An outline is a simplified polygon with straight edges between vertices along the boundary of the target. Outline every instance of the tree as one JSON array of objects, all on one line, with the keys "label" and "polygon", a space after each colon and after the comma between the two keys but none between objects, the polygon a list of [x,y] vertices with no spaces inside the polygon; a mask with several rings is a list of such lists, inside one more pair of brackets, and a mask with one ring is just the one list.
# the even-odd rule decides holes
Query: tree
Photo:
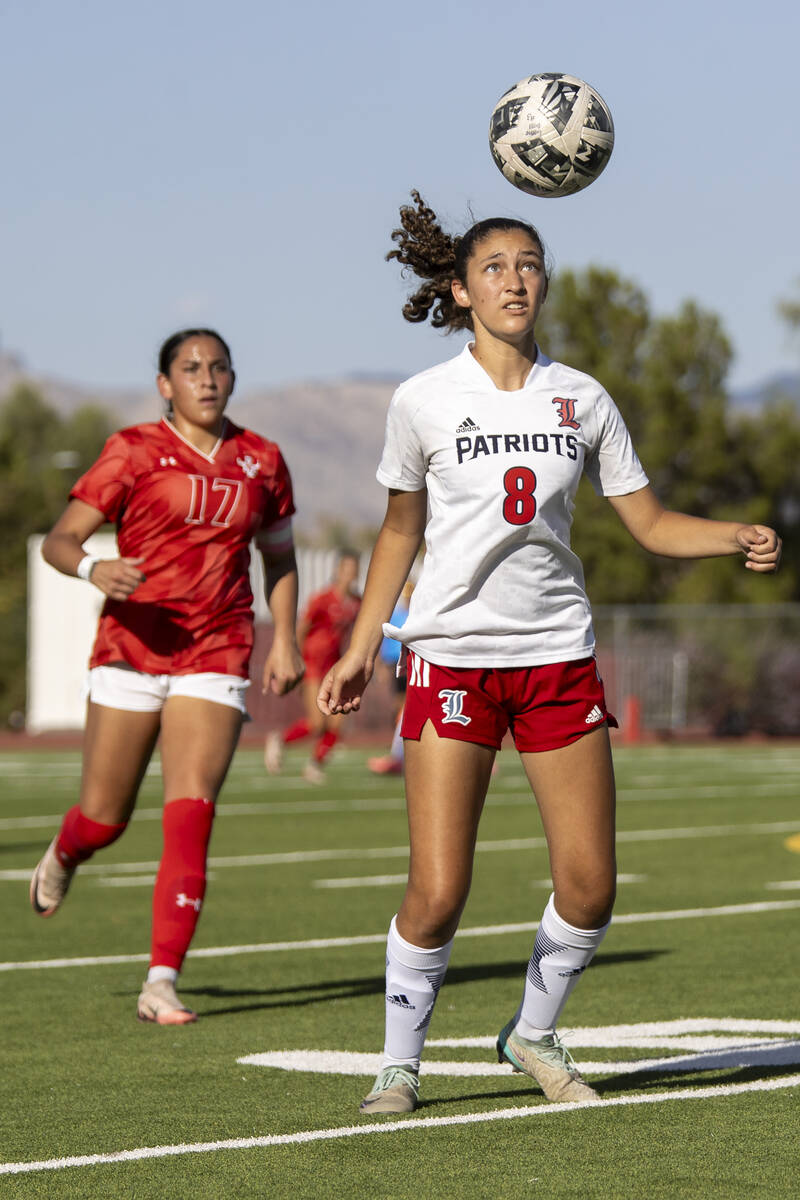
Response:
[{"label": "tree", "polygon": [[[665,506],[712,519],[741,519],[774,525],[790,543],[800,532],[797,456],[800,421],[789,409],[767,409],[759,419],[735,420],[729,410],[725,384],[732,351],[717,316],[687,300],[674,316],[653,317],[642,290],[610,270],[591,267],[581,273],[566,271],[554,281],[537,331],[546,353],[594,376],[607,388],[622,412],[653,487]],[[745,600],[776,601],[796,594],[797,567],[784,568],[767,592],[761,579],[743,570],[740,559],[687,562],[645,555],[626,533],[607,502],[598,498],[584,479],[578,494],[572,544],[584,564],[588,591],[595,603],[684,601],[707,602]]]},{"label": "tree", "polygon": [[65,506],[71,486],[96,458],[112,426],[105,411],[85,406],[63,420],[31,385],[20,382],[0,405],[0,618],[3,624],[3,637],[0,641],[0,715],[5,722],[11,712],[24,710],[25,694],[27,613],[27,541],[30,535],[47,531]]}]

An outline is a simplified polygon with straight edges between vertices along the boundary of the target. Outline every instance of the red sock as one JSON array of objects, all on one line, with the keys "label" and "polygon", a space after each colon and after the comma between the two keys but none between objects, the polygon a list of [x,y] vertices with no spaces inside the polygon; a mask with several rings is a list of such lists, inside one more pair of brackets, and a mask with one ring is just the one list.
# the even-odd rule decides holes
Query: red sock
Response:
[{"label": "red sock", "polygon": [[65,814],[56,844],[56,854],[63,867],[78,865],[90,858],[95,851],[111,844],[122,834],[127,826],[127,822],[120,824],[104,824],[90,819],[81,812],[79,805],[76,805]]},{"label": "red sock", "polygon": [[305,719],[300,719],[287,729],[283,734],[282,739],[284,744],[288,744],[294,741],[307,737],[310,732],[310,723]]},{"label": "red sock", "polygon": [[322,735],[316,745],[313,754],[314,761],[321,764],[329,754],[338,740],[338,734],[331,731],[326,731]]},{"label": "red sock", "polygon": [[195,930],[206,889],[206,861],[214,814],[214,802],[203,798],[181,798],[170,801],[165,805],[162,818],[164,845],[153,896],[153,922],[150,966],[169,966],[179,971]]}]

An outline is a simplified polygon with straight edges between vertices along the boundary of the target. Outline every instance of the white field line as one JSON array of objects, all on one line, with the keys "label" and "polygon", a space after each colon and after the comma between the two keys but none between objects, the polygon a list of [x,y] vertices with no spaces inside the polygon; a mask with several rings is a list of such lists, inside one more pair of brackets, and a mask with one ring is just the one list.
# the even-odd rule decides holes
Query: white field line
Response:
[{"label": "white field line", "polygon": [[[358,945],[383,944],[386,938],[386,932],[376,934],[341,937],[310,939],[302,941],[249,944],[188,950],[188,958],[214,958],[277,952],[303,952],[316,949],[346,948]],[[800,909],[800,899],[793,900],[769,901],[705,908],[625,914],[613,918],[614,925],[644,923],[698,918],[723,917]],[[149,960],[147,953],[8,962],[0,962],[0,972],[127,964]],[[459,931],[458,938],[477,937],[492,937],[522,933],[533,933],[538,927],[538,921],[512,924],[464,928]]]},{"label": "white field line", "polygon": [[776,890],[780,891],[785,890],[796,890],[800,889],[800,880],[789,880],[785,881],[767,882],[764,887],[768,890]]},{"label": "white field line", "polygon": [[776,1091],[800,1086],[799,1074],[775,1079],[758,1080],[747,1083],[684,1089],[641,1095],[611,1097],[587,1104],[544,1104],[443,1117],[411,1118],[392,1122],[302,1131],[294,1133],[196,1143],[146,1147],[103,1154],[91,1154],[30,1162],[0,1163],[0,1174],[20,1174],[46,1170],[62,1170],[66,1168],[119,1163],[228,1150],[242,1150],[334,1140],[360,1136],[398,1134],[449,1127],[546,1116],[607,1108],[690,1100],[714,1099],[756,1092]]},{"label": "white field line", "polygon": [[[396,796],[355,798],[346,802],[323,799],[300,799],[296,801],[274,802],[264,801],[220,803],[217,807],[217,817],[240,816],[281,816],[293,814],[338,813],[397,811],[406,805],[402,794]],[[714,785],[692,785],[690,789],[678,787],[619,788],[617,798],[620,803],[648,800],[684,799],[688,794],[702,798],[713,798],[730,794],[731,788]],[[64,814],[41,815],[0,818],[0,831],[37,828],[58,828]],[[487,807],[535,805],[532,793],[522,790],[494,790],[487,799]],[[763,797],[798,790],[795,780],[748,785],[748,793]],[[162,807],[138,808],[133,819],[143,821],[157,821],[161,819]],[[281,780],[281,788],[285,785],[309,787],[303,780]],[[370,783],[361,786],[375,786]]]},{"label": "white field line", "polygon": [[[329,889],[342,889],[385,886],[403,884],[407,881],[407,873],[394,875],[363,876],[323,879],[313,880],[314,888]],[[620,874],[616,876],[618,884],[625,884],[646,882],[648,877],[644,875]],[[529,881],[531,887],[536,887],[544,889],[552,889],[552,879],[548,878]]]},{"label": "white field line", "polygon": [[[408,858],[408,845],[390,847],[333,849],[293,851],[254,855],[211,857],[208,863],[210,868],[278,865],[282,864],[308,862],[351,861],[387,858]],[[765,835],[797,832],[800,821],[720,826],[671,828],[618,832],[616,841],[628,843],[670,840]],[[102,864],[88,863],[81,867],[81,875],[141,874],[156,871],[159,865],[156,860],[136,863]],[[546,848],[546,840],[542,837],[477,842],[476,852],[483,853],[521,851]],[[30,878],[30,869],[10,869],[0,871],[0,881],[22,881]]]},{"label": "white field line", "polygon": [[[681,1054],[654,1058],[612,1061],[608,1060],[590,1061],[581,1056],[580,1070],[587,1075],[622,1076],[645,1073],[689,1073],[705,1071],[795,1065],[800,1064],[800,1042],[775,1039],[759,1043],[746,1039],[732,1040],[731,1047],[698,1052],[686,1050]],[[383,1055],[340,1051],[296,1050],[254,1053],[236,1059],[239,1064],[296,1072],[374,1077],[381,1070]],[[495,1061],[439,1061],[425,1059],[421,1068],[420,1075],[454,1078],[509,1077],[508,1064]]]}]

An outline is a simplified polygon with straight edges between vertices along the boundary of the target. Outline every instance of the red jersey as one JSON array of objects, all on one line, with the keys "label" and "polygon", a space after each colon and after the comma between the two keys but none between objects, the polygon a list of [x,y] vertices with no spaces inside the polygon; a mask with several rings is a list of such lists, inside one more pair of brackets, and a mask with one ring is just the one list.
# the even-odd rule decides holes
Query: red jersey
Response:
[{"label": "red jersey", "polygon": [[247,678],[252,639],[252,595],[249,579],[249,543],[254,536],[295,512],[289,473],[277,445],[226,420],[221,437],[210,454],[195,449],[167,419],[121,430],[110,437],[96,463],[75,483],[70,496],[96,508],[116,525],[120,556],[141,558],[145,580],[126,602],[105,600],[90,666],[122,661],[145,673],[187,674],[212,670]]},{"label": "red jersey", "polygon": [[303,656],[309,675],[322,677],[341,656],[361,603],[360,597],[349,594],[343,596],[332,587],[313,595],[308,602],[302,619],[308,626],[308,631],[302,647]]}]

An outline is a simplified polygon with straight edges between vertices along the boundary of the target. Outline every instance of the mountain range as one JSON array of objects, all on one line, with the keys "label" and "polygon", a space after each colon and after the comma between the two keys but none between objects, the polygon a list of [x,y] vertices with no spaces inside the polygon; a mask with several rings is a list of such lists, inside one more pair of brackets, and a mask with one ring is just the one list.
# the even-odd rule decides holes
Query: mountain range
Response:
[{"label": "mountain range", "polygon": [[[339,520],[352,531],[379,527],[385,510],[386,490],[374,478],[381,452],[387,406],[399,379],[354,377],[330,382],[299,382],[279,387],[243,389],[234,393],[228,411],[232,420],[279,443],[292,475],[297,510],[296,527],[308,536]],[[120,427],[159,418],[164,406],[156,390],[94,389],[47,377],[25,368],[17,357],[0,353],[0,399],[18,382],[25,381],[35,386],[52,408],[65,415],[86,404],[96,405],[109,411],[114,424]]]},{"label": "mountain range", "polygon": [[[234,394],[229,409],[231,419],[279,443],[294,480],[298,529],[308,535],[340,521],[351,531],[379,526],[385,509],[385,491],[374,479],[381,451],[386,410],[399,378],[353,376],[341,380],[299,382],[271,388],[246,388]],[[0,399],[21,380],[33,384],[51,406],[64,415],[87,403],[105,408],[118,427],[159,418],[163,405],[155,390],[95,389],[46,376],[28,369],[16,355],[0,352]],[[780,395],[800,406],[800,373],[776,375],[758,386],[731,393],[730,400],[733,410],[753,412],[769,399]]]}]

